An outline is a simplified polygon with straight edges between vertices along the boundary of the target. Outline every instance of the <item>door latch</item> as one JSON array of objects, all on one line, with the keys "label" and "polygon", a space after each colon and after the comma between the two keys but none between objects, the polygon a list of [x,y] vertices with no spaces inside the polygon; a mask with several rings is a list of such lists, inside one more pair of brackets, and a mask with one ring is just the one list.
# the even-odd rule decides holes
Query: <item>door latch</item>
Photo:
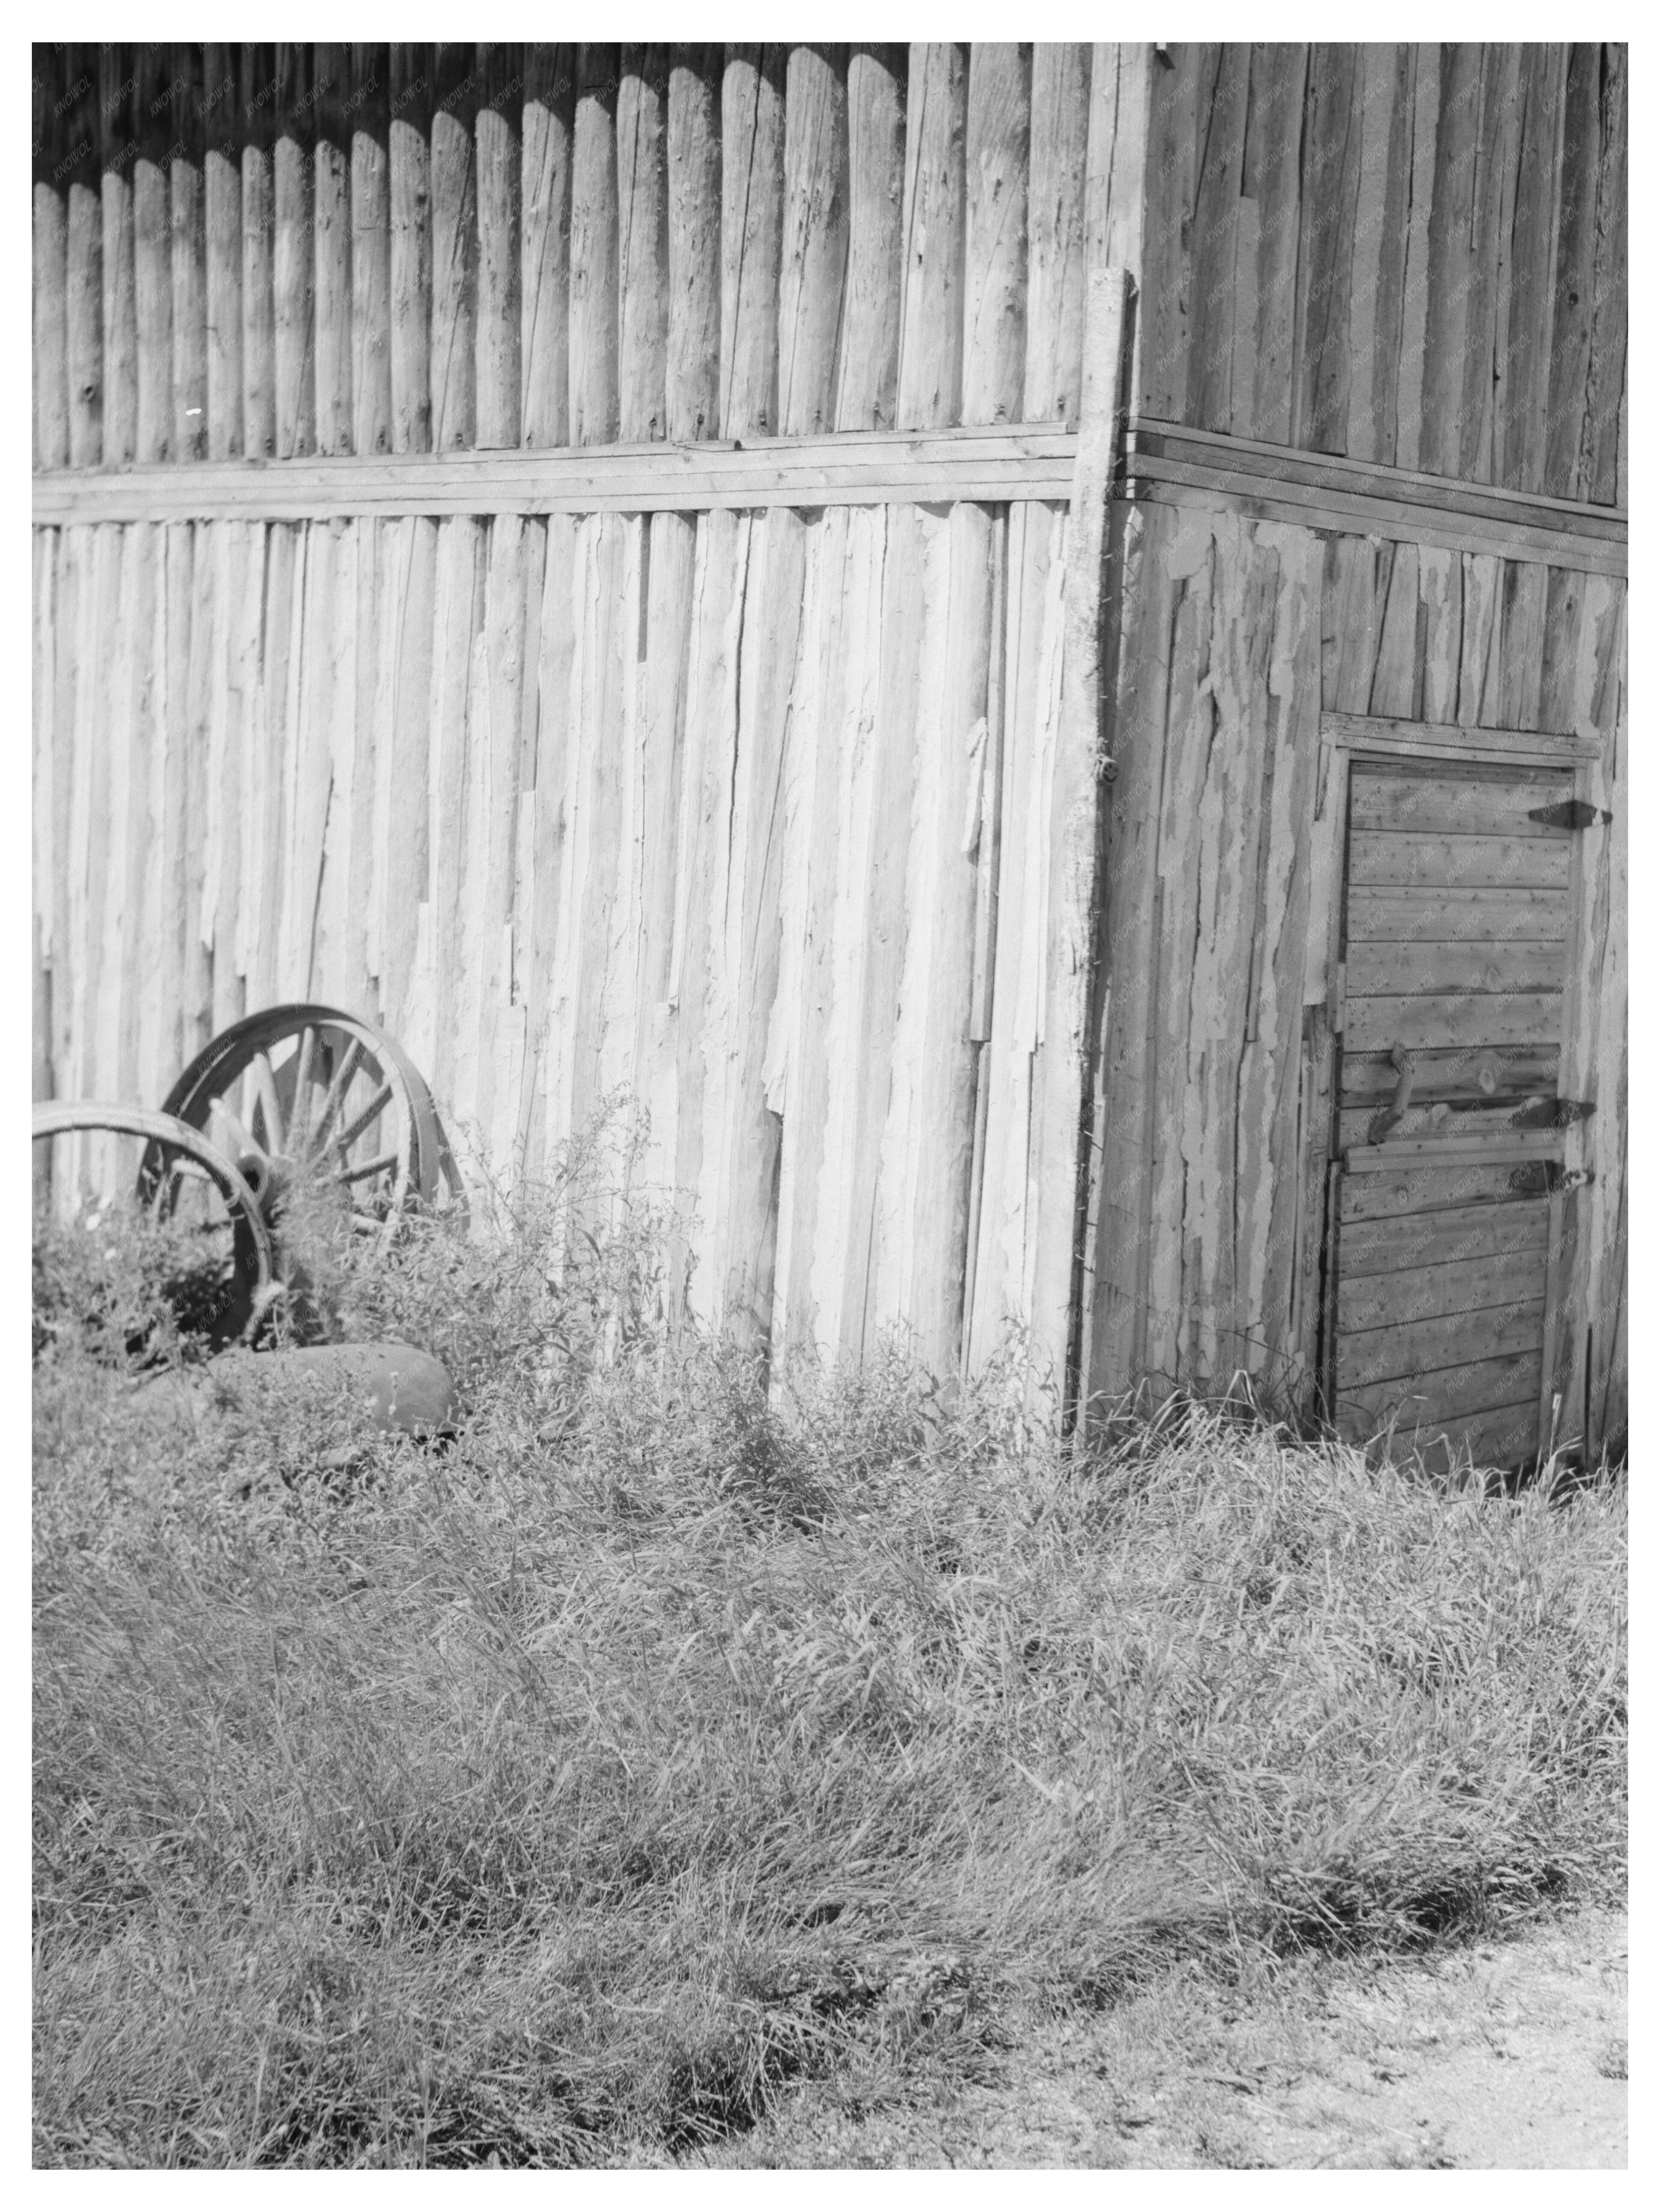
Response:
[{"label": "door latch", "polygon": [[1596,1110],[1595,1102],[1570,1099],[1536,1098],[1528,1100],[1510,1116],[1510,1126],[1524,1130],[1565,1129],[1590,1117]]},{"label": "door latch", "polygon": [[1529,1162],[1513,1168],[1507,1181],[1510,1190],[1523,1196],[1549,1196],[1580,1188],[1595,1181],[1594,1170],[1587,1169],[1567,1170],[1555,1161]]},{"label": "door latch", "polygon": [[1528,819],[1552,827],[1571,830],[1581,830],[1610,822],[1613,815],[1607,810],[1598,808],[1587,800],[1574,798],[1551,803],[1529,811]]},{"label": "door latch", "polygon": [[1416,1058],[1399,1042],[1392,1048],[1390,1057],[1397,1079],[1390,1103],[1374,1115],[1368,1125],[1367,1137],[1368,1144],[1380,1144],[1403,1119],[1409,1107],[1416,1072]]}]

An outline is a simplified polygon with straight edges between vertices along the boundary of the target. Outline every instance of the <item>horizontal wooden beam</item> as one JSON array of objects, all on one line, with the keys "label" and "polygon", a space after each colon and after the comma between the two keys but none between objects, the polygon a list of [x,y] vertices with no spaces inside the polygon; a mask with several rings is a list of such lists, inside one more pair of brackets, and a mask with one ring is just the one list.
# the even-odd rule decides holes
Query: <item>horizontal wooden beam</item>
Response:
[{"label": "horizontal wooden beam", "polygon": [[[976,428],[927,433],[870,432],[730,443],[643,443],[545,450],[476,450],[457,454],[344,456],[37,472],[32,479],[35,525],[229,519],[295,520],[362,515],[643,512],[879,504],[1069,500],[1079,436],[1055,424],[1000,430]],[[1626,574],[1627,518],[1616,512],[1142,421],[1131,424],[1120,496],[1232,510],[1323,531],[1389,538],[1603,574]]]},{"label": "horizontal wooden beam", "polygon": [[347,515],[521,514],[675,511],[863,504],[1070,500],[1079,439],[1057,425],[1006,431],[975,428],[922,434],[860,433],[739,443],[650,443],[550,450],[471,451],[463,455],[386,455],[39,473],[33,479],[35,525],[225,519],[301,520]]},{"label": "horizontal wooden beam", "polygon": [[1125,497],[1213,508],[1220,505],[1257,519],[1299,524],[1316,531],[1370,536],[1621,576],[1627,568],[1627,518],[1621,511],[1508,491],[1504,489],[1304,452],[1140,420],[1132,427],[1121,490]]},{"label": "horizontal wooden beam", "polygon": [[1394,719],[1325,712],[1320,717],[1323,742],[1353,750],[1396,754],[1410,757],[1450,757],[1480,762],[1523,763],[1566,766],[1602,758],[1601,737],[1418,722]]}]

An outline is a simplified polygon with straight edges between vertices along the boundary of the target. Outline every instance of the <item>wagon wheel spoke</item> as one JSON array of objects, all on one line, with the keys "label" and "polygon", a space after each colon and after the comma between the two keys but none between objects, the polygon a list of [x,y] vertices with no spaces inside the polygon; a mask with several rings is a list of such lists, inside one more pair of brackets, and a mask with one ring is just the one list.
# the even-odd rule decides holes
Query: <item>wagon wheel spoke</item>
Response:
[{"label": "wagon wheel spoke", "polygon": [[172,1215],[177,1209],[183,1186],[188,1182],[212,1188],[212,1179],[201,1164],[175,1154],[165,1159],[147,1207],[152,1222],[159,1222]]},{"label": "wagon wheel spoke", "polygon": [[336,1180],[348,1186],[367,1179],[374,1176],[395,1170],[398,1166],[400,1156],[397,1149],[385,1152],[368,1161],[343,1171]]},{"label": "wagon wheel spoke", "polygon": [[222,1141],[216,1134],[215,1139],[232,1159],[239,1159],[249,1154],[264,1157],[264,1148],[257,1145],[243,1123],[222,1096],[210,1101],[210,1113],[216,1121],[228,1141]]},{"label": "wagon wheel spoke", "polygon": [[375,1121],[392,1098],[393,1090],[391,1083],[386,1083],[378,1090],[371,1099],[344,1131],[332,1139],[331,1149],[337,1152],[344,1164],[354,1142]]},{"label": "wagon wheel spoke", "polygon": [[329,1149],[329,1131],[342,1109],[353,1078],[366,1050],[362,1040],[353,1036],[344,1053],[317,1117],[309,1127],[307,1156],[317,1157]]},{"label": "wagon wheel spoke", "polygon": [[312,1079],[312,1066],[318,1036],[314,1025],[307,1024],[302,1030],[295,1065],[293,1109],[289,1132],[289,1143],[296,1155],[303,1156],[310,1129],[310,1097]]},{"label": "wagon wheel spoke", "polygon": [[295,1184],[313,1179],[327,1185],[339,1202],[343,1218],[388,1249],[410,1207],[435,1200],[465,1214],[465,1202],[428,1087],[395,1040],[358,1016],[318,1003],[282,1005],[240,1018],[208,1043],[176,1081],[163,1107],[242,1163],[278,1237],[300,1234],[300,1213],[285,1232],[286,1194]]},{"label": "wagon wheel spoke", "polygon": [[269,1054],[262,1052],[256,1055],[248,1071],[253,1093],[253,1102],[249,1119],[256,1127],[262,1122],[266,1138],[263,1149],[268,1156],[279,1156],[285,1149],[285,1126]]}]

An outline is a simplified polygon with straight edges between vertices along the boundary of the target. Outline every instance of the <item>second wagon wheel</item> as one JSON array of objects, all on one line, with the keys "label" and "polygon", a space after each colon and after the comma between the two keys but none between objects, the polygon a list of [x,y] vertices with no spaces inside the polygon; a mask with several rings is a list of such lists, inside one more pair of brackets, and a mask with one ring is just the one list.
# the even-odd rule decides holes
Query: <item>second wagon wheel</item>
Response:
[{"label": "second wagon wheel", "polygon": [[248,1016],[216,1036],[182,1073],[165,1103],[165,1109],[204,1132],[234,1161],[253,1184],[270,1218],[276,1218],[286,1193],[307,1180],[336,1188],[345,1205],[354,1230],[386,1249],[410,1205],[439,1203],[460,1188],[425,1081],[394,1040],[371,1023],[324,1005],[281,1005]]},{"label": "second wagon wheel", "polygon": [[[150,1286],[171,1309],[182,1332],[202,1339],[210,1349],[256,1339],[271,1294],[276,1253],[259,1199],[241,1172],[194,1127],[166,1113],[92,1102],[43,1102],[33,1107],[32,1135],[45,1200],[35,1228],[80,1232],[84,1252],[95,1255],[121,1220],[138,1241],[126,1257],[141,1270],[154,1262],[162,1277]],[[98,1304],[110,1304],[95,1264],[86,1273],[87,1287]],[[129,1355],[145,1352],[149,1330],[125,1345]],[[105,1260],[120,1260],[119,1243],[102,1253]],[[135,1193],[134,1160],[142,1159]]]}]

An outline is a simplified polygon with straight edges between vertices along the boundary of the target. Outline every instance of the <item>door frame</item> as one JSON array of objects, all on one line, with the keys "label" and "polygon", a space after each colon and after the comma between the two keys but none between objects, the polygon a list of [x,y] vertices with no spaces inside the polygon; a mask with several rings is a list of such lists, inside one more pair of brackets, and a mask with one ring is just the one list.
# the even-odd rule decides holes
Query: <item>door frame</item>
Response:
[{"label": "door frame", "polygon": [[[1338,1053],[1345,1018],[1344,928],[1347,901],[1350,769],[1356,763],[1399,764],[1402,761],[1571,770],[1576,798],[1590,798],[1590,770],[1602,757],[1601,737],[1476,727],[1322,711],[1306,972],[1324,980],[1324,991],[1305,1005],[1309,1100],[1300,1187],[1306,1194],[1308,1234],[1304,1246],[1306,1293],[1302,1301],[1299,1347],[1313,1416],[1327,1421],[1333,1417],[1336,1322],[1335,1226],[1340,1187]],[[1553,1403],[1560,1363],[1560,1291],[1576,1224],[1577,1197],[1558,1194],[1550,1198],[1539,1437],[1547,1449],[1554,1432]],[[1559,1047],[1559,1069],[1567,1067],[1575,1014],[1574,991],[1584,917],[1583,842],[1575,837],[1570,862],[1567,963]]]}]

